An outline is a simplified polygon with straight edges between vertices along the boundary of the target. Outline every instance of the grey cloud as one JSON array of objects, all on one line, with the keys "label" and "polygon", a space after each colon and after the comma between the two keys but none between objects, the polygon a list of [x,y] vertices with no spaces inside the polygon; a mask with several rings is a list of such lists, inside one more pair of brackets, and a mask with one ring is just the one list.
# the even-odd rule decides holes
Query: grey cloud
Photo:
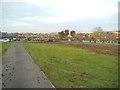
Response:
[{"label": "grey cloud", "polygon": [[44,7],[44,8],[41,6],[39,6],[39,7],[33,4],[22,2],[2,2],[2,20],[4,27],[5,25],[9,26],[15,24],[17,24],[13,22],[27,23],[31,25],[39,25],[43,23],[42,20],[43,19],[46,17],[54,16],[53,12],[51,10],[50,11],[48,7]]},{"label": "grey cloud", "polygon": [[33,4],[29,4],[24,2],[3,2],[2,5],[2,14],[4,19],[14,19],[28,17],[34,17],[32,18],[36,17],[40,17],[53,16],[53,13],[48,10],[48,8],[45,8],[39,7]]}]

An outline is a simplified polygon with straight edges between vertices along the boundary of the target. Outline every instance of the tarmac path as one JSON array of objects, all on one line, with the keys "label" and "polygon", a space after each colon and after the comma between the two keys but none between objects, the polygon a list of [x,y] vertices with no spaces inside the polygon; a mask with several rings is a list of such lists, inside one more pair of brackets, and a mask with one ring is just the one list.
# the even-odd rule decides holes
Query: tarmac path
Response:
[{"label": "tarmac path", "polygon": [[17,42],[13,42],[9,48],[3,56],[2,59],[3,59],[2,62],[2,88],[54,88],[54,87],[50,81],[40,69],[34,62],[34,61],[31,57],[21,45],[21,44]]}]

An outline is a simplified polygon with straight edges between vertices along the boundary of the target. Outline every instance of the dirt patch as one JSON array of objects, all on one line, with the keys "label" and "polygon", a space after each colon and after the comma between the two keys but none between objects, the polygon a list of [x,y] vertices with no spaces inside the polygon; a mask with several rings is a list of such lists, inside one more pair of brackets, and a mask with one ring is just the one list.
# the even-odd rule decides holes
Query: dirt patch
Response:
[{"label": "dirt patch", "polygon": [[86,48],[87,49],[97,53],[105,54],[116,55],[120,55],[120,51],[119,53],[118,50],[119,45],[113,45],[103,44],[89,43],[72,43],[71,45],[75,46],[76,47]]}]

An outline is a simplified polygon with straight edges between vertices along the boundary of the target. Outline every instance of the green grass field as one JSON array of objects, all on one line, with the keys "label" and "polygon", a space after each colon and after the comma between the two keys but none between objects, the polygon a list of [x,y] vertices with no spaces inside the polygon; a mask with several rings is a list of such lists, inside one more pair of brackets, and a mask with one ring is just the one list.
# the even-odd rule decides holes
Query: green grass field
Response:
[{"label": "green grass field", "polygon": [[41,44],[27,43],[22,44],[31,55],[34,59],[35,61],[40,67],[55,86],[55,87],[69,88],[73,87],[76,88],[111,88],[118,87],[118,57],[116,56],[100,54],[95,53],[88,50],[65,45],[49,44]]},{"label": "green grass field", "polygon": [[6,43],[2,43],[2,54],[8,49],[11,43],[9,42],[4,42]]},{"label": "green grass field", "polygon": [[5,52],[9,47],[10,46],[10,42],[2,43],[0,41],[0,64],[2,60],[2,54],[6,53]]},{"label": "green grass field", "polygon": [[2,43],[0,41],[0,63],[1,65],[2,57]]}]

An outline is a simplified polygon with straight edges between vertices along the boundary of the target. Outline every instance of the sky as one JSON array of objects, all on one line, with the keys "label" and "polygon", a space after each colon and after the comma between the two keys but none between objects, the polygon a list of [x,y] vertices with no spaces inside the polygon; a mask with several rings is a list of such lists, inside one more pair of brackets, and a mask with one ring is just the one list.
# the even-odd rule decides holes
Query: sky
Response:
[{"label": "sky", "polygon": [[0,28],[2,31],[13,32],[56,32],[61,31],[67,29],[71,30],[75,30],[77,32],[92,32],[94,28],[99,26],[105,31],[114,31],[118,30],[118,4],[119,0],[0,0],[1,4],[0,11]]}]

